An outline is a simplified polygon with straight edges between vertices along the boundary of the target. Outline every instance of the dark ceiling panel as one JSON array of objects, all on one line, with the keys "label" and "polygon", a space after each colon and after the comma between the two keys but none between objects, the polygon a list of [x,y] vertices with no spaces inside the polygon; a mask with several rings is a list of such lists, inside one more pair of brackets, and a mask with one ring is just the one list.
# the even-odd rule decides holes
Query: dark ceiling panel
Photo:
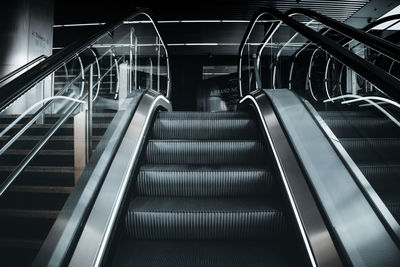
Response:
[{"label": "dark ceiling panel", "polygon": [[367,4],[370,0],[279,0],[259,1],[253,0],[248,1],[232,0],[196,1],[167,1],[145,0],[130,1],[116,0],[106,2],[90,0],[85,1],[71,0],[55,0],[55,23],[58,24],[106,21],[126,15],[138,8],[143,7],[147,7],[151,8],[159,20],[205,19],[250,19],[256,10],[262,7],[274,7],[281,11],[285,11],[291,8],[299,7],[311,9],[341,21],[346,20],[361,8]]}]

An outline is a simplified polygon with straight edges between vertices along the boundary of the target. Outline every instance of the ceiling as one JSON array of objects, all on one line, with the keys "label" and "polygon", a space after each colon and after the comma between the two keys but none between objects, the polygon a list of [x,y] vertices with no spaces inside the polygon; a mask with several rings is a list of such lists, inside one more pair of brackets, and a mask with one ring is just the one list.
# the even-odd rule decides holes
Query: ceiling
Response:
[{"label": "ceiling", "polygon": [[314,10],[337,20],[344,21],[350,17],[364,6],[374,0],[266,0],[262,1],[258,0],[252,0],[248,1],[240,0],[233,0],[175,1],[171,0],[167,1],[145,0],[130,1],[122,0],[114,0],[101,3],[101,1],[87,0],[55,0],[55,24],[76,23],[107,21],[127,14],[141,7],[147,7],[151,8],[159,20],[205,19],[222,19],[245,20],[250,19],[254,12],[261,7],[274,7],[281,11],[285,11],[291,8],[300,7]]},{"label": "ceiling", "polygon": [[[217,0],[211,1],[207,0],[199,1],[187,0],[186,2],[170,0],[140,0],[127,2],[123,0],[113,0],[106,4],[100,4],[100,1],[88,0],[55,0],[55,24],[102,22],[127,16],[135,10],[144,7],[149,7],[153,12],[158,20],[232,20],[250,20],[256,10],[262,7],[274,7],[281,11],[285,11],[295,7],[311,9],[335,19],[348,23],[354,26],[361,28],[397,5],[400,4],[400,0],[273,0],[256,1],[230,0]],[[240,23],[159,23],[159,28],[167,44],[190,43],[201,43],[205,45],[187,46],[169,46],[170,55],[236,55],[242,38],[248,23],[244,21]],[[96,27],[77,27],[62,29],[55,29],[55,47],[62,47],[72,39],[83,38],[89,34],[91,30],[95,30]],[[210,46],[206,43],[228,44]]]}]

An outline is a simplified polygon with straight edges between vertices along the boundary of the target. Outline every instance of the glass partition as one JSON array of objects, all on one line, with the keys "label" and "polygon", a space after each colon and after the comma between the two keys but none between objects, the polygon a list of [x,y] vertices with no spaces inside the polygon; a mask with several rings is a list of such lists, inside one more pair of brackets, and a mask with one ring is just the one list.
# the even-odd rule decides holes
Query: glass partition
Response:
[{"label": "glass partition", "polygon": [[[378,85],[376,76],[373,83],[369,74],[358,71],[339,59],[337,54],[330,54],[321,45],[315,43],[284,23],[267,23],[262,27],[255,27],[248,36],[259,36],[245,41],[241,63],[241,75],[242,91],[244,95],[256,89],[290,89],[300,96],[303,101],[311,104],[317,116],[323,119],[323,128],[335,135],[345,153],[351,157],[351,162],[346,162],[353,169],[354,177],[377,211],[391,227],[398,229],[400,221],[400,196],[399,192],[400,160],[397,153],[400,146],[400,105],[390,95],[382,84]],[[305,16],[294,15],[292,18],[336,44],[340,44],[345,49],[358,57],[366,68],[376,71],[380,78],[400,87],[400,81],[393,75],[394,68],[398,63],[386,56],[377,53],[377,51],[348,38]],[[253,48],[249,42],[258,42],[263,43]],[[272,18],[267,14],[259,17],[259,20]]]},{"label": "glass partition", "polygon": [[[126,21],[112,31],[106,33],[69,60],[60,63],[60,67],[36,84],[24,95],[0,112],[0,207],[3,217],[3,229],[17,224],[19,229],[27,229],[19,233],[9,232],[10,246],[24,247],[27,256],[23,265],[30,265],[68,196],[71,192],[114,116],[120,109],[125,99],[139,90],[153,89],[168,97],[170,88],[168,54],[165,46],[153,22],[147,14],[136,15],[132,20]],[[29,244],[25,247],[26,243],[29,238]]]},{"label": "glass partition", "polygon": [[[379,67],[397,78],[400,78],[400,67],[399,58],[394,58],[378,51],[376,49],[356,40],[350,38],[345,34],[334,29],[318,21],[313,21],[311,17],[303,14],[293,14],[291,17],[298,21],[312,21],[313,23],[306,25],[311,29],[317,32],[322,33],[353,53],[361,58],[366,60]],[[366,28],[365,32],[370,32],[371,29]]]}]

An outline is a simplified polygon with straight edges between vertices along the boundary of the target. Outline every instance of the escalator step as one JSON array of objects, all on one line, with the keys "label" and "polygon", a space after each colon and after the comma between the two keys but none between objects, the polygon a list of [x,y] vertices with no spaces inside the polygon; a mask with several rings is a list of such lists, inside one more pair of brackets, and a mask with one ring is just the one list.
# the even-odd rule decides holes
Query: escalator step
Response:
[{"label": "escalator step", "polygon": [[400,151],[400,139],[396,138],[341,138],[340,142],[346,150],[356,163],[365,164],[396,164],[400,163],[400,158],[398,155],[398,151]]},{"label": "escalator step", "polygon": [[259,138],[256,122],[248,118],[216,119],[211,118],[195,119],[190,118],[159,118],[155,121],[152,132],[151,138],[156,139],[193,139],[197,140],[220,139],[224,140],[229,139],[254,139]]},{"label": "escalator step", "polygon": [[[47,167],[27,166],[24,170],[18,177],[13,184],[18,185],[27,185],[46,186],[74,186],[74,167],[55,167],[45,166]],[[8,176],[17,166],[0,166],[0,182],[3,182]]]},{"label": "escalator step", "polygon": [[0,200],[0,208],[11,209],[22,209],[26,210],[31,209],[61,210],[65,202],[69,195],[69,192],[58,193],[50,192],[46,193],[36,192],[21,192],[10,190],[4,194]]},{"label": "escalator step", "polygon": [[318,111],[318,112],[322,118],[340,118],[344,119],[361,118],[373,119],[380,118],[387,118],[380,112],[362,110],[364,111]]},{"label": "escalator step", "polygon": [[148,164],[217,164],[260,164],[266,162],[267,156],[265,149],[261,141],[252,140],[206,141],[197,141],[159,140],[149,140],[145,153],[145,162]]},{"label": "escalator step", "polygon": [[[53,125],[54,124],[34,124],[23,134],[25,135],[42,136],[46,134],[50,129]],[[53,136],[61,136],[66,135],[73,136],[73,130],[74,124],[72,123],[64,123],[56,132]],[[106,130],[108,126],[108,123],[93,123],[92,134],[96,136],[102,136]],[[23,125],[21,124],[16,124],[11,130],[7,132],[7,135],[11,135],[12,136],[16,134]],[[8,125],[9,124],[0,124],[0,131],[4,130]]]},{"label": "escalator step", "polygon": [[254,241],[240,241],[232,242],[214,241],[210,242],[204,241],[148,241],[124,240],[120,245],[116,255],[112,264],[115,267],[130,266],[145,267],[178,267],[182,266],[201,267],[243,267],[247,266],[256,267],[272,267],[301,266],[299,257],[290,252],[291,248],[283,244]]},{"label": "escalator step", "polygon": [[400,165],[378,165],[371,164],[367,165],[360,165],[359,167],[362,172],[376,191],[378,192],[391,192],[389,191],[397,192],[400,187]]},{"label": "escalator step", "polygon": [[222,197],[235,196],[259,196],[267,194],[272,190],[274,178],[272,172],[264,167],[240,166],[204,166],[182,165],[145,165],[140,168],[137,180],[137,195],[142,196],[150,196],[193,197],[209,197],[218,196]]},{"label": "escalator step", "polygon": [[397,192],[395,192],[389,193],[385,192],[382,194],[380,196],[387,207],[399,224],[400,224],[400,197],[397,190]]},{"label": "escalator step", "polygon": [[[74,155],[74,151],[70,149],[54,150],[46,150],[42,149],[32,160],[30,163],[31,166],[74,166],[74,161],[73,157]],[[7,149],[0,157],[0,166],[19,165],[25,157],[32,150],[22,149]]]},{"label": "escalator step", "polygon": [[349,119],[335,118],[326,118],[325,121],[330,128],[333,132],[338,138],[347,137],[368,137],[373,138],[396,137],[400,136],[400,128],[395,125],[392,121],[388,119],[378,118],[353,118]]},{"label": "escalator step", "polygon": [[[67,149],[73,149],[74,145],[74,136],[53,136],[46,144],[43,149],[60,149],[58,150]],[[11,145],[9,149],[32,149],[36,145],[42,140],[42,136],[21,136]],[[92,136],[93,147],[95,147],[100,140],[102,136]],[[0,138],[0,144],[5,144],[5,142],[9,141],[9,136]]]},{"label": "escalator step", "polygon": [[41,240],[45,239],[55,220],[55,218],[40,217],[38,216],[34,217],[32,211],[30,214],[26,213],[26,216],[15,214],[17,213],[11,210],[7,211],[8,210],[0,210],[0,216],[2,228],[1,226],[0,231],[0,239],[9,238],[18,238],[41,239]]},{"label": "escalator step", "polygon": [[250,113],[246,112],[196,112],[184,111],[178,112],[180,111],[176,112],[159,112],[158,117],[158,118],[163,119],[191,119],[195,120],[210,119],[250,119],[251,117]]},{"label": "escalator step", "polygon": [[222,199],[202,198],[174,198],[136,197],[130,204],[125,220],[125,229],[129,237],[140,240],[244,240],[259,240],[265,238],[277,238],[282,236],[286,232],[287,228],[283,213],[278,204],[271,200],[248,198]]}]

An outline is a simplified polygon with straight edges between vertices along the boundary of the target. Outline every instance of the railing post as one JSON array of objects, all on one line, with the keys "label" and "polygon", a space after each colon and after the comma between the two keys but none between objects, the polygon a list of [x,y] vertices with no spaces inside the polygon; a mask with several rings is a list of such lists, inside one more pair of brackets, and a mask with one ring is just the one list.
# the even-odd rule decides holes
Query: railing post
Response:
[{"label": "railing post", "polygon": [[112,89],[113,77],[113,53],[110,53],[110,67],[111,71],[110,72],[109,89],[110,94],[112,93]]},{"label": "railing post", "polygon": [[87,123],[88,135],[88,156],[90,157],[92,153],[92,123],[93,103],[93,84],[94,86],[93,77],[93,64],[90,65],[89,76],[88,96],[88,119]]},{"label": "railing post", "polygon": [[127,63],[126,62],[119,64],[119,87],[118,102],[118,106],[120,107],[126,98],[128,94],[130,80],[129,82],[129,73],[131,73],[131,71],[129,68]]},{"label": "railing post", "polygon": [[161,89],[160,86],[160,71],[161,65],[160,67],[160,62],[161,58],[160,60],[161,54],[160,56],[161,51],[160,46],[160,41],[158,37],[156,37],[157,51],[157,90],[159,93]]},{"label": "railing post", "polygon": [[[128,78],[129,84],[128,89],[129,87],[129,92],[132,92],[132,78],[133,62],[133,54],[132,50],[133,42],[133,35],[134,29],[131,25],[130,27],[130,38],[129,55],[129,67]],[[136,50],[136,47],[135,48]]]},{"label": "railing post", "polygon": [[73,134],[74,136],[74,180],[75,184],[77,183],[88,161],[89,161],[92,150],[92,129],[93,95],[93,65],[94,64],[90,65],[89,74],[88,93],[87,104],[80,113],[74,116]]},{"label": "railing post", "polygon": [[133,89],[135,90],[139,89],[137,83],[137,73],[138,65],[137,67],[138,61],[138,41],[136,36],[135,36],[134,53],[134,85]]},{"label": "railing post", "polygon": [[87,111],[85,106],[83,110],[78,114],[74,116],[73,135],[74,133],[74,181],[76,185],[85,167],[88,160],[88,145],[87,138],[88,140],[87,121]]}]

